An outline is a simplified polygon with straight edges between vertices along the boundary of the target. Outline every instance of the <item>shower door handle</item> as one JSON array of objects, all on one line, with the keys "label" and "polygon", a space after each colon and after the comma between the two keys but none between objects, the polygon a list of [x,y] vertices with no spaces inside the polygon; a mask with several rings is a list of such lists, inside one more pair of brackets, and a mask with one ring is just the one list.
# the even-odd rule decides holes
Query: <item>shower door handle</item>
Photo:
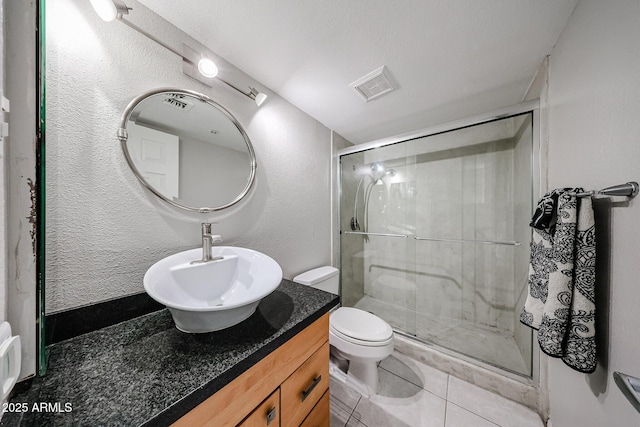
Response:
[{"label": "shower door handle", "polygon": [[479,243],[489,245],[521,246],[521,243],[517,241],[499,241],[483,240],[461,239],[441,238],[423,237],[412,235],[389,233],[364,232],[354,231],[340,231],[344,234],[359,235],[370,236],[393,237],[407,238],[411,237],[415,240],[420,241],[433,241],[438,242],[461,243]]},{"label": "shower door handle", "polygon": [[342,233],[346,234],[359,235],[374,236],[391,237],[399,237],[405,238],[410,237],[404,234],[384,233],[368,232],[346,231],[342,231]]}]

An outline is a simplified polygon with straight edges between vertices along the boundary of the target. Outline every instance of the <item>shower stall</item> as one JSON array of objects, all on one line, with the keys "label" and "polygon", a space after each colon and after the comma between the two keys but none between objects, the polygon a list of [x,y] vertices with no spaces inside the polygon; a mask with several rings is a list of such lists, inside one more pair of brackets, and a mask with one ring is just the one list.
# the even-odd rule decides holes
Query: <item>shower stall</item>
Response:
[{"label": "shower stall", "polygon": [[340,198],[340,248],[342,304],[371,312],[384,319],[399,333],[458,357],[530,379],[533,373],[532,330],[519,322],[520,311],[526,297],[533,187],[534,110],[530,110],[467,122],[451,128],[442,128],[414,137],[347,148],[339,152]]}]

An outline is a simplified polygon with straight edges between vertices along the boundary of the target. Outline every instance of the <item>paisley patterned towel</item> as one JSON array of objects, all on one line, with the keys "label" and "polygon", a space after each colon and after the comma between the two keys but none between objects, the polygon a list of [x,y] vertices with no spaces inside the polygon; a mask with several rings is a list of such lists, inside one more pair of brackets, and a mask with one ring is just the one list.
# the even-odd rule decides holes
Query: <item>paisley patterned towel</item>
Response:
[{"label": "paisley patterned towel", "polygon": [[530,223],[530,226],[538,230],[550,229],[555,222],[556,216],[556,208],[559,196],[566,191],[571,191],[570,187],[565,189],[559,189],[553,190],[542,197],[537,204],[534,214]]},{"label": "paisley patterned towel", "polygon": [[[550,356],[559,357],[569,366],[581,372],[592,373],[596,367],[595,328],[595,227],[591,197],[577,198],[575,194],[583,189],[560,189],[548,193],[541,199],[531,224],[534,228],[531,249],[527,300],[520,318],[522,323],[538,330],[538,341],[542,350]],[[534,224],[544,224],[544,228],[537,228]]]}]

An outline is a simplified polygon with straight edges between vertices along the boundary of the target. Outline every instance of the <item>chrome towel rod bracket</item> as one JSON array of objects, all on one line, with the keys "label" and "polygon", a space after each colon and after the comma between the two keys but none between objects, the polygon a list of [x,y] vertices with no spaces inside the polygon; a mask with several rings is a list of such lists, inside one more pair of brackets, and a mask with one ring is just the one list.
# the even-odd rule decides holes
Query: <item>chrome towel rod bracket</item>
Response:
[{"label": "chrome towel rod bracket", "polygon": [[577,197],[594,196],[598,195],[613,196],[623,196],[632,198],[638,195],[640,191],[640,185],[636,182],[626,182],[628,183],[613,186],[602,189],[598,191],[594,190],[589,191],[575,194]]}]

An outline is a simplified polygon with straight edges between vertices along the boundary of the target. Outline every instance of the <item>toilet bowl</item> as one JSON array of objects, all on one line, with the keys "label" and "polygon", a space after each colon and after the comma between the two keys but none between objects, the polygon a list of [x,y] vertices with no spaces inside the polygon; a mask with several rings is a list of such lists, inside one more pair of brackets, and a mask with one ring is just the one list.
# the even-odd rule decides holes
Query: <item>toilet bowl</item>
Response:
[{"label": "toilet bowl", "polygon": [[332,313],[330,319],[329,340],[333,354],[337,357],[348,360],[348,367],[347,374],[352,376],[366,386],[369,395],[377,393],[379,388],[378,371],[377,366],[379,362],[389,356],[394,350],[392,329],[385,321],[370,313],[356,308],[341,307]]},{"label": "toilet bowl", "polygon": [[[330,314],[329,339],[332,358],[348,362],[348,367],[346,373],[352,383],[356,383],[360,392],[367,395],[377,394],[379,387],[378,373],[377,364],[392,353],[394,348],[392,328],[385,321],[371,313],[353,307],[341,307]],[[321,267],[296,276],[292,281],[337,294],[339,285],[338,270],[332,267]]]}]

